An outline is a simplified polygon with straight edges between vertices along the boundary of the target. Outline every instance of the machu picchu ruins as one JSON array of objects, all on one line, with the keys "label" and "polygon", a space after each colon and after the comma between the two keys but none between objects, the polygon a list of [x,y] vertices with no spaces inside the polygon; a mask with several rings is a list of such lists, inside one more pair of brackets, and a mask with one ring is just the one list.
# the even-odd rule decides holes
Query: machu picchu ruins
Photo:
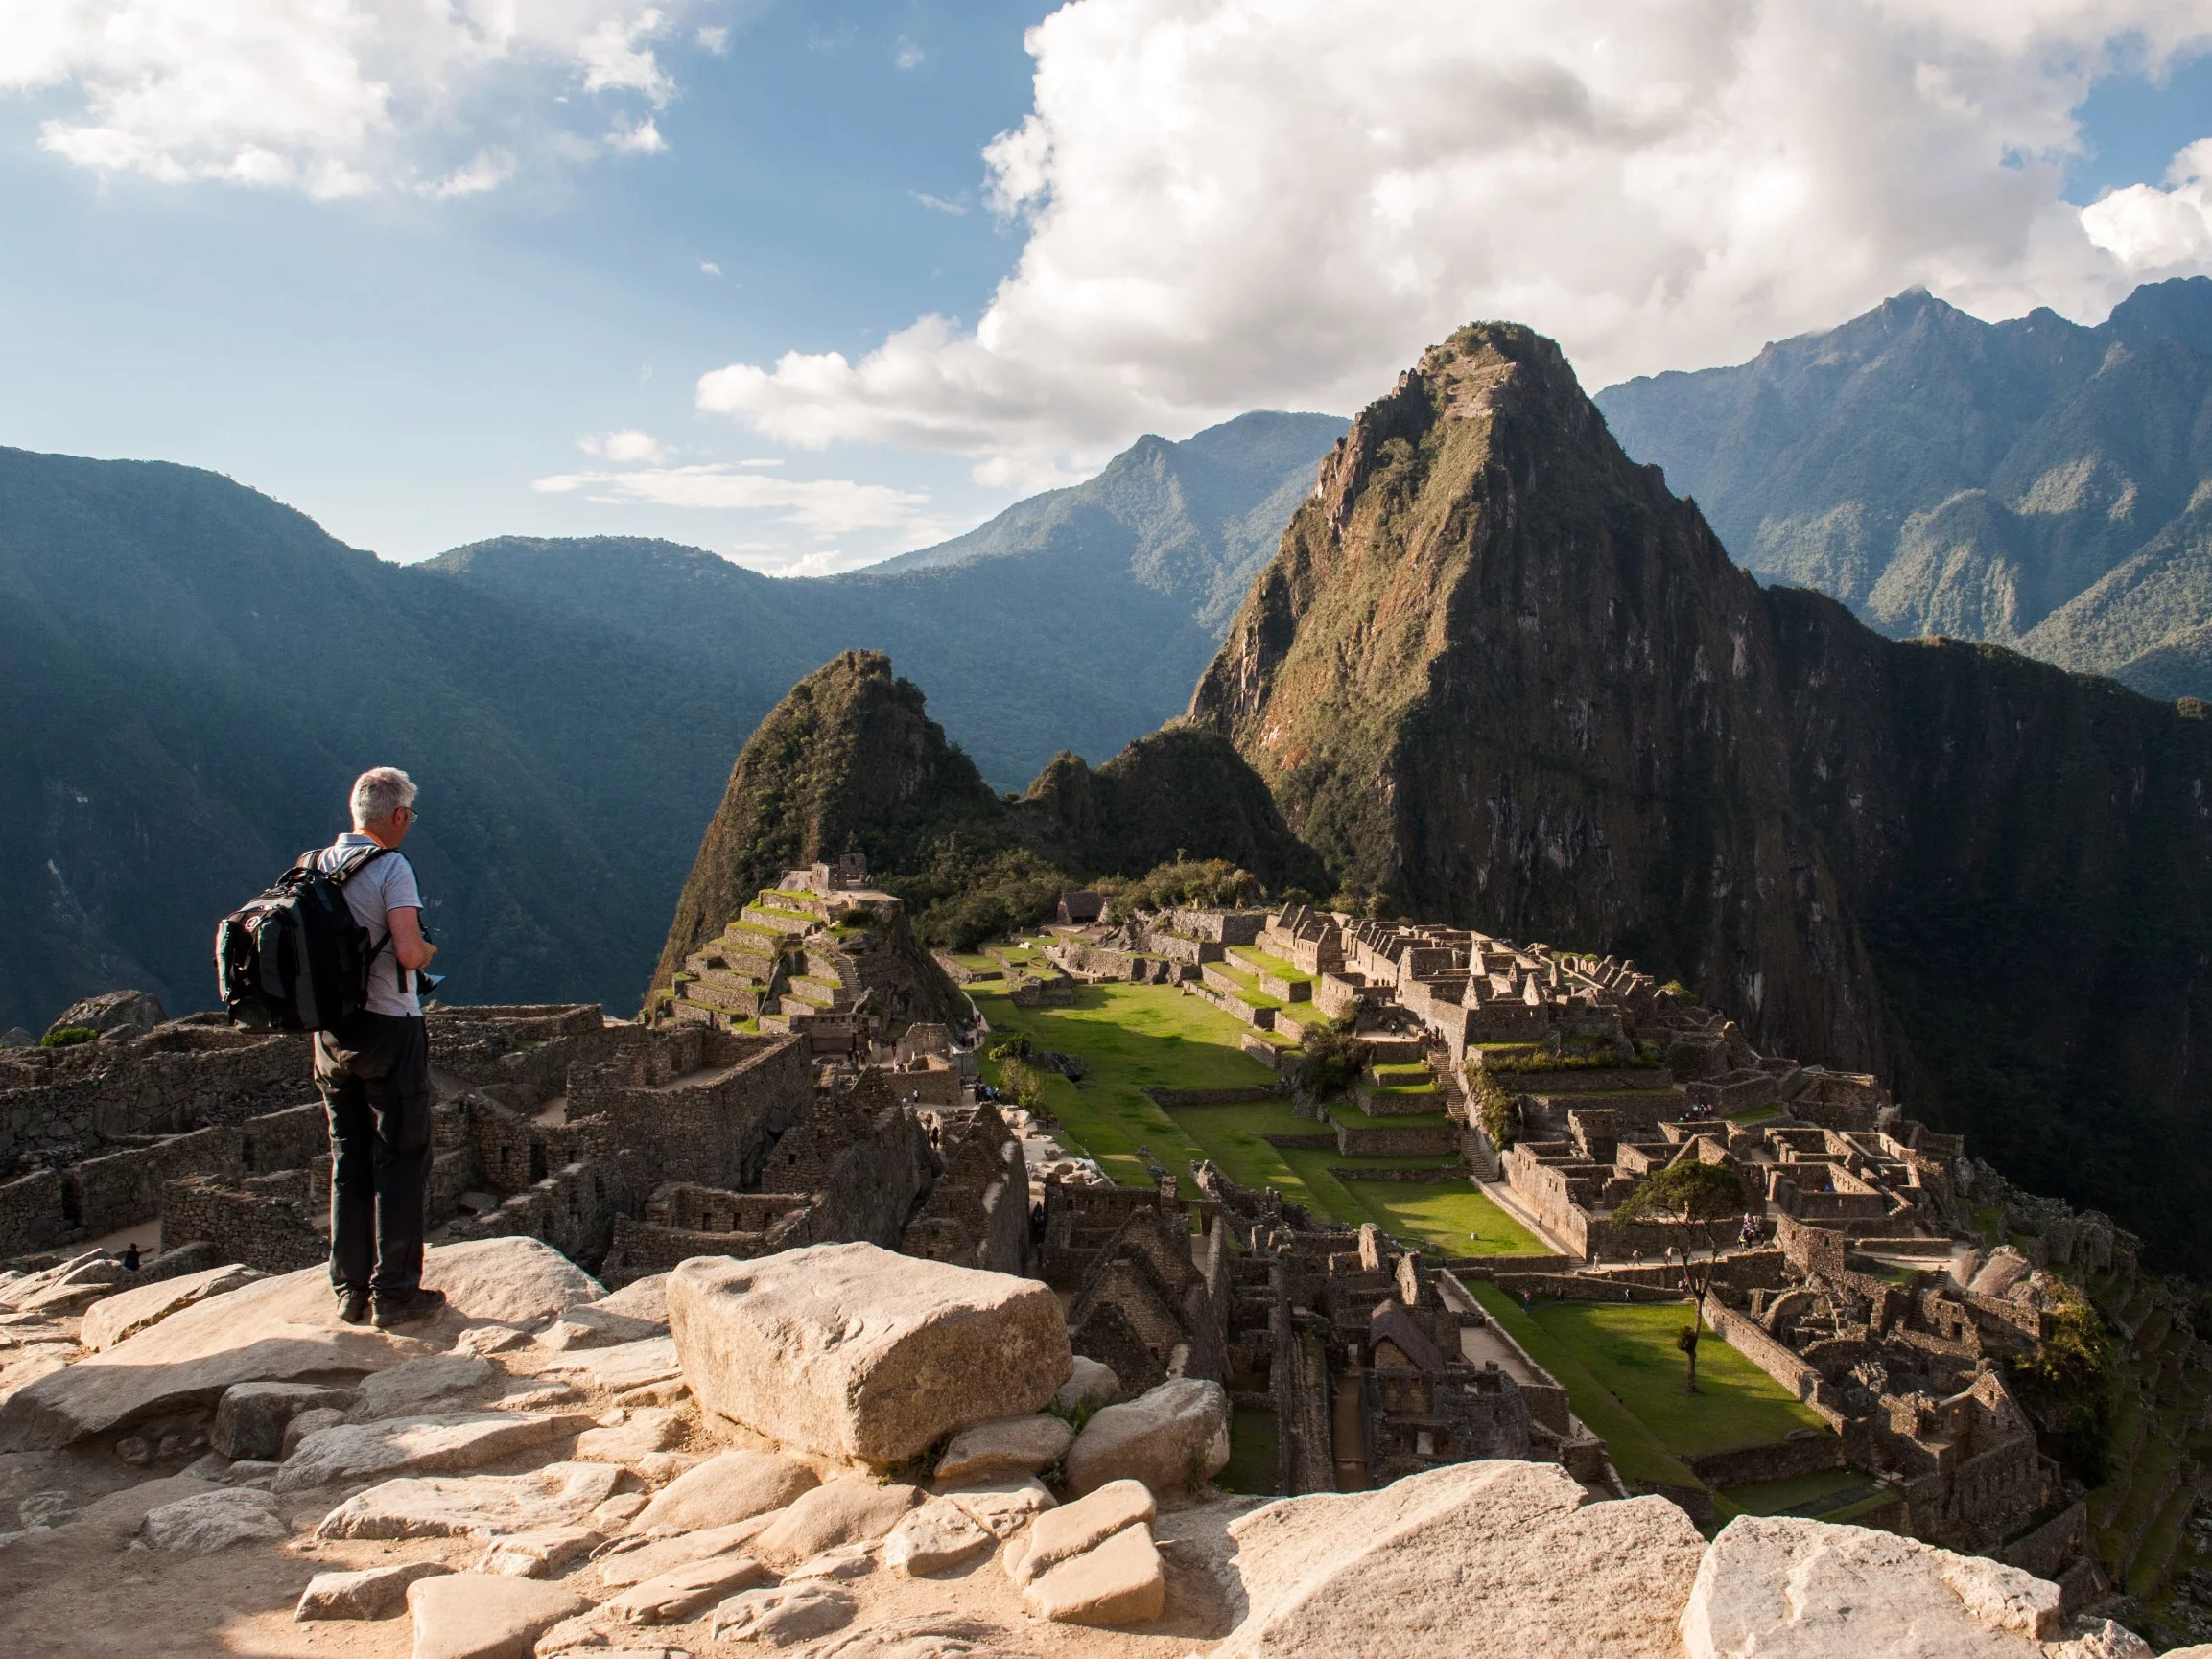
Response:
[{"label": "machu picchu ruins", "polygon": [[[2053,1584],[2055,1620],[2131,1610],[2179,1558],[2204,1479],[2187,1448],[2203,1420],[2212,1355],[2191,1333],[2186,1303],[2137,1270],[2138,1243],[2105,1217],[2019,1194],[1951,1136],[1911,1121],[1875,1079],[1756,1053],[1732,1022],[1621,961],[1443,926],[1370,921],[1306,904],[1110,914],[1091,903],[973,956],[923,951],[898,900],[853,856],[788,872],[694,953],[633,1021],[587,1006],[436,1008],[433,1253],[551,1248],[600,1286],[531,1339],[472,1323],[482,1361],[545,1352],[570,1390],[598,1379],[657,1426],[688,1379],[684,1320],[665,1360],[671,1281],[706,1262],[772,1263],[859,1248],[1050,1291],[1064,1354],[1052,1378],[1165,1413],[1182,1389],[1208,1423],[1207,1489],[1290,1496],[1381,1492],[1467,1466],[1549,1465],[1584,1504],[1659,1503],[1708,1531],[1767,1491],[1810,1493],[1794,1510],[2004,1563]],[[88,1367],[227,1289],[314,1279],[326,1250],[330,1163],[299,1037],[247,1034],[200,1015],[0,1056],[0,1122],[22,1172],[2,1185],[0,1446],[80,1443],[68,1402]],[[1232,1087],[1144,1085],[1151,1110],[1194,1127],[1251,1109],[1283,1112],[1295,1127],[1263,1137],[1277,1158],[1315,1157],[1341,1182],[1457,1187],[1529,1241],[1516,1251],[1461,1249],[1242,1181],[1208,1156],[1172,1169],[1140,1146],[1132,1182],[1055,1119],[1037,1075],[1082,1095],[1097,1065],[1029,1041],[1022,1021],[1071,1022],[1108,994],[1214,1020],[1216,1050],[1262,1081]],[[1682,1310],[1692,1259],[1709,1285],[1696,1318],[1802,1425],[1762,1441],[1678,1453],[1608,1440],[1625,1432],[1532,1309]],[[247,1381],[150,1393],[91,1429],[143,1469],[198,1471],[192,1490],[254,1495],[302,1483],[283,1446],[243,1461],[220,1413],[241,1390],[325,1386]],[[2050,1361],[2099,1309],[2115,1324],[2130,1433],[2173,1449],[2154,1492],[2137,1495],[2125,1461],[2092,1490]],[[1729,1169],[1745,1196],[1741,1218],[1621,1219],[1631,1195],[1677,1163]],[[648,1492],[696,1479],[700,1430],[591,1428],[636,1451],[614,1460]],[[1024,1480],[1084,1446],[1081,1414],[1071,1443],[993,1468]],[[690,1384],[701,1419],[743,1426],[748,1408]],[[999,1534],[992,1513],[953,1508],[930,1532]],[[902,1542],[905,1510],[884,1512],[893,1559],[941,1546]],[[1162,1526],[1189,1494],[1154,1486]],[[323,1353],[317,1375],[376,1367]]]}]

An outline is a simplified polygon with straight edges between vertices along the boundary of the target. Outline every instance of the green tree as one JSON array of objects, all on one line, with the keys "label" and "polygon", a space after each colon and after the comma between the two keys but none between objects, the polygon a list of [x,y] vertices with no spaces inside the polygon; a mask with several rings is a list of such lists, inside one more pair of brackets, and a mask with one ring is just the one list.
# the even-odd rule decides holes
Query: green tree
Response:
[{"label": "green tree", "polygon": [[[1686,1392],[1699,1393],[1696,1369],[1697,1348],[1702,1336],[1702,1307],[1716,1272],[1719,1252],[1727,1226],[1749,1207],[1744,1184],[1733,1164],[1705,1162],[1686,1155],[1645,1179],[1613,1212],[1616,1221],[1654,1221],[1680,1224],[1688,1242],[1670,1247],[1669,1253],[1679,1259],[1693,1304],[1692,1322],[1678,1336],[1677,1344],[1686,1358]],[[1702,1263],[1696,1256],[1701,1245],[1706,1255]]]}]

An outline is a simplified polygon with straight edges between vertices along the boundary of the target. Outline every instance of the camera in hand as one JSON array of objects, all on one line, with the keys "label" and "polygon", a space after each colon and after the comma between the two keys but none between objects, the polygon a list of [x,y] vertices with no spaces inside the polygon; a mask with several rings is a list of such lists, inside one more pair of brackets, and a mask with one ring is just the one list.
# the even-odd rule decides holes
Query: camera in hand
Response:
[{"label": "camera in hand", "polygon": [[[412,988],[418,998],[427,999],[435,995],[447,979],[446,975],[432,973],[423,969],[411,970]],[[422,936],[426,943],[435,945],[437,941],[432,928],[425,923],[421,928]]]}]

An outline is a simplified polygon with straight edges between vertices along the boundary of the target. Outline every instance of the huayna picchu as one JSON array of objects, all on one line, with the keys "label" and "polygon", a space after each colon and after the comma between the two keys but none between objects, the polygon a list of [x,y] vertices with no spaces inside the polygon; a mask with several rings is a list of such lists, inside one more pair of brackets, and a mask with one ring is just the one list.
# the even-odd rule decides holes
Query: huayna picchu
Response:
[{"label": "huayna picchu", "polygon": [[1456,333],[1361,414],[1330,458],[1194,694],[1192,722],[1228,736],[1273,788],[1289,824],[1378,908],[1621,953],[1733,1013],[1757,1042],[1880,1073],[1926,1122],[1999,1147],[2016,1180],[2124,1216],[2177,1265],[2212,1250],[2212,726],[2200,703],[2164,704],[1987,645],[1884,640],[1820,595],[1762,587],[1731,564],[1695,507],[1621,452],[1554,343],[1521,327],[1483,324]]}]

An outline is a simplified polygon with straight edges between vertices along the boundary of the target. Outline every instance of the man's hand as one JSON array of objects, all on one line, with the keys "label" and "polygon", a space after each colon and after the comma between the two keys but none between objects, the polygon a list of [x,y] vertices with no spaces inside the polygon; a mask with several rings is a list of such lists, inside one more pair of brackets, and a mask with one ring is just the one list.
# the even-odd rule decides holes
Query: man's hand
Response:
[{"label": "man's hand", "polygon": [[412,907],[391,910],[387,917],[397,964],[402,970],[414,970],[427,967],[437,951],[437,946],[424,938],[421,930],[419,910]]}]

